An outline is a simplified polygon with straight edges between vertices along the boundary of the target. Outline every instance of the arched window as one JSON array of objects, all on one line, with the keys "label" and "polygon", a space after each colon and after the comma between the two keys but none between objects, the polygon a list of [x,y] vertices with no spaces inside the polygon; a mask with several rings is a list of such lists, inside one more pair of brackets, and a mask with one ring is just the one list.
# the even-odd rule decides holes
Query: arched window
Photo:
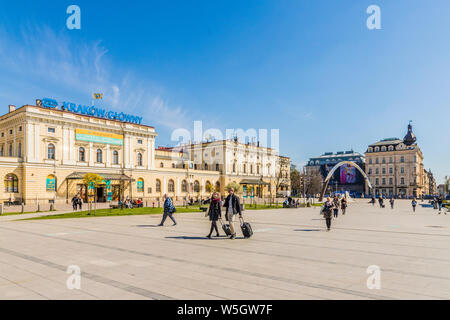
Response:
[{"label": "arched window", "polygon": [[208,192],[212,192],[214,191],[212,185],[210,181],[207,181],[205,185],[205,190]]},{"label": "arched window", "polygon": [[156,181],[156,192],[161,192],[161,182],[158,178]]},{"label": "arched window", "polygon": [[48,153],[47,155],[49,160],[55,160],[55,148],[54,144],[50,144],[52,143],[48,144],[48,148],[47,149]]},{"label": "arched window", "polygon": [[169,180],[168,185],[168,190],[170,193],[174,193],[175,191],[175,184],[173,180]]},{"label": "arched window", "polygon": [[187,183],[186,179],[185,181],[184,179],[182,182],[182,192],[188,192]]},{"label": "arched window", "polygon": [[194,184],[194,192],[200,192],[200,185],[199,181],[195,181]]},{"label": "arched window", "polygon": [[97,151],[97,163],[103,163],[102,151],[103,150],[99,149]]},{"label": "arched window", "polygon": [[16,175],[14,174],[9,174],[4,178],[5,193],[18,193],[18,179]]},{"label": "arched window", "polygon": [[137,181],[137,191],[140,192],[144,192],[144,180],[143,178],[139,178]]},{"label": "arched window", "polygon": [[204,170],[208,170],[208,164],[205,164],[204,168],[206,169]]},{"label": "arched window", "polygon": [[114,165],[118,165],[119,163],[119,155],[118,151],[114,150],[116,151],[113,151],[113,163]]},{"label": "arched window", "polygon": [[82,147],[80,147],[79,150],[79,162],[85,162],[86,158],[85,157],[85,149]]},{"label": "arched window", "polygon": [[143,160],[142,155],[143,154],[139,153],[137,155],[137,165],[141,167],[143,166]]},{"label": "arched window", "polygon": [[56,191],[57,185],[57,181],[55,176],[53,175],[48,175],[46,181],[46,191]]},{"label": "arched window", "polygon": [[172,168],[174,168],[175,170],[176,166],[175,163],[172,163]]},{"label": "arched window", "polygon": [[236,171],[236,165],[237,164],[233,163],[233,170],[232,168],[234,174]]}]

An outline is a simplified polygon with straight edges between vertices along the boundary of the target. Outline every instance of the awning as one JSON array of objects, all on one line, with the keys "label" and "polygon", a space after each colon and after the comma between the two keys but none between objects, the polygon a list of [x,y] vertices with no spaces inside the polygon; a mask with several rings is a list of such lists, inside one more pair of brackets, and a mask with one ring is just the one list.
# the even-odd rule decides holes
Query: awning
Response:
[{"label": "awning", "polygon": [[241,185],[259,185],[270,186],[270,183],[265,182],[261,180],[251,179],[245,179],[240,182]]},{"label": "awning", "polygon": [[[100,173],[95,173],[97,174],[106,180],[117,181],[135,181],[135,180],[128,176],[124,174],[120,174]],[[85,172],[74,172],[65,179],[70,180],[83,180],[85,175],[88,174]]]}]

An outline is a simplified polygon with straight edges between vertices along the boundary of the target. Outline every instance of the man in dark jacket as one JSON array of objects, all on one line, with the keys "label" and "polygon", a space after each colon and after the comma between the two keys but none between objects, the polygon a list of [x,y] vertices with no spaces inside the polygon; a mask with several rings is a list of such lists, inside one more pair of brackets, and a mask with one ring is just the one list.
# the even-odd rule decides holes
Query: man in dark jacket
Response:
[{"label": "man in dark jacket", "polygon": [[164,223],[168,217],[174,222],[173,226],[175,226],[178,224],[177,223],[173,215],[174,212],[176,212],[176,210],[173,204],[172,199],[165,194],[164,197],[164,212],[162,220],[159,226],[164,226]]},{"label": "man in dark jacket", "polygon": [[226,217],[229,224],[232,235],[229,239],[235,239],[236,237],[236,232],[234,226],[234,216],[238,214],[242,217],[241,207],[239,198],[234,194],[234,190],[235,189],[231,188],[228,190],[229,194],[225,201],[224,207],[226,208]]}]

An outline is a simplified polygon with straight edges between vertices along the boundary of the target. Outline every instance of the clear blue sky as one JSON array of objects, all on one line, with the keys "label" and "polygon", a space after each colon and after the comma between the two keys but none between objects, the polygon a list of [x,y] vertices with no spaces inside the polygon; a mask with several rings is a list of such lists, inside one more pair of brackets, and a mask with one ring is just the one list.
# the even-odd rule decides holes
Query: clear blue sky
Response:
[{"label": "clear blue sky", "polygon": [[[363,153],[369,144],[388,137],[404,137],[409,120],[413,121],[415,132],[425,157],[425,168],[431,168],[441,182],[449,172],[450,24],[450,1],[398,0],[350,0],[328,1],[323,0],[185,1],[0,1],[0,105],[6,113],[8,104],[21,105],[34,102],[36,98],[48,97],[88,104],[93,92],[105,93],[104,105],[113,109],[132,111],[143,115],[146,124],[155,126],[159,134],[158,145],[171,145],[170,134],[174,128],[184,127],[192,130],[193,120],[203,120],[205,128],[254,128],[281,129],[281,153],[291,157],[294,164],[303,165],[308,158],[330,151],[354,150]],[[82,15],[82,29],[71,31],[66,28],[66,8],[72,4],[80,5]],[[382,31],[366,29],[366,8],[372,4],[381,6]]]}]

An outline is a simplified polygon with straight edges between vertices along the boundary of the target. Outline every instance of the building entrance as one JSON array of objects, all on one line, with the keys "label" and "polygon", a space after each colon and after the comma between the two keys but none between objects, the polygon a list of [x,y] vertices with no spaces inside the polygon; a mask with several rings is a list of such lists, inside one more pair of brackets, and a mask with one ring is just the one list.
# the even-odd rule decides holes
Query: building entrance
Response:
[{"label": "building entrance", "polygon": [[102,203],[106,202],[106,198],[105,193],[106,188],[102,187],[98,187],[97,190],[97,201],[98,203]]}]

